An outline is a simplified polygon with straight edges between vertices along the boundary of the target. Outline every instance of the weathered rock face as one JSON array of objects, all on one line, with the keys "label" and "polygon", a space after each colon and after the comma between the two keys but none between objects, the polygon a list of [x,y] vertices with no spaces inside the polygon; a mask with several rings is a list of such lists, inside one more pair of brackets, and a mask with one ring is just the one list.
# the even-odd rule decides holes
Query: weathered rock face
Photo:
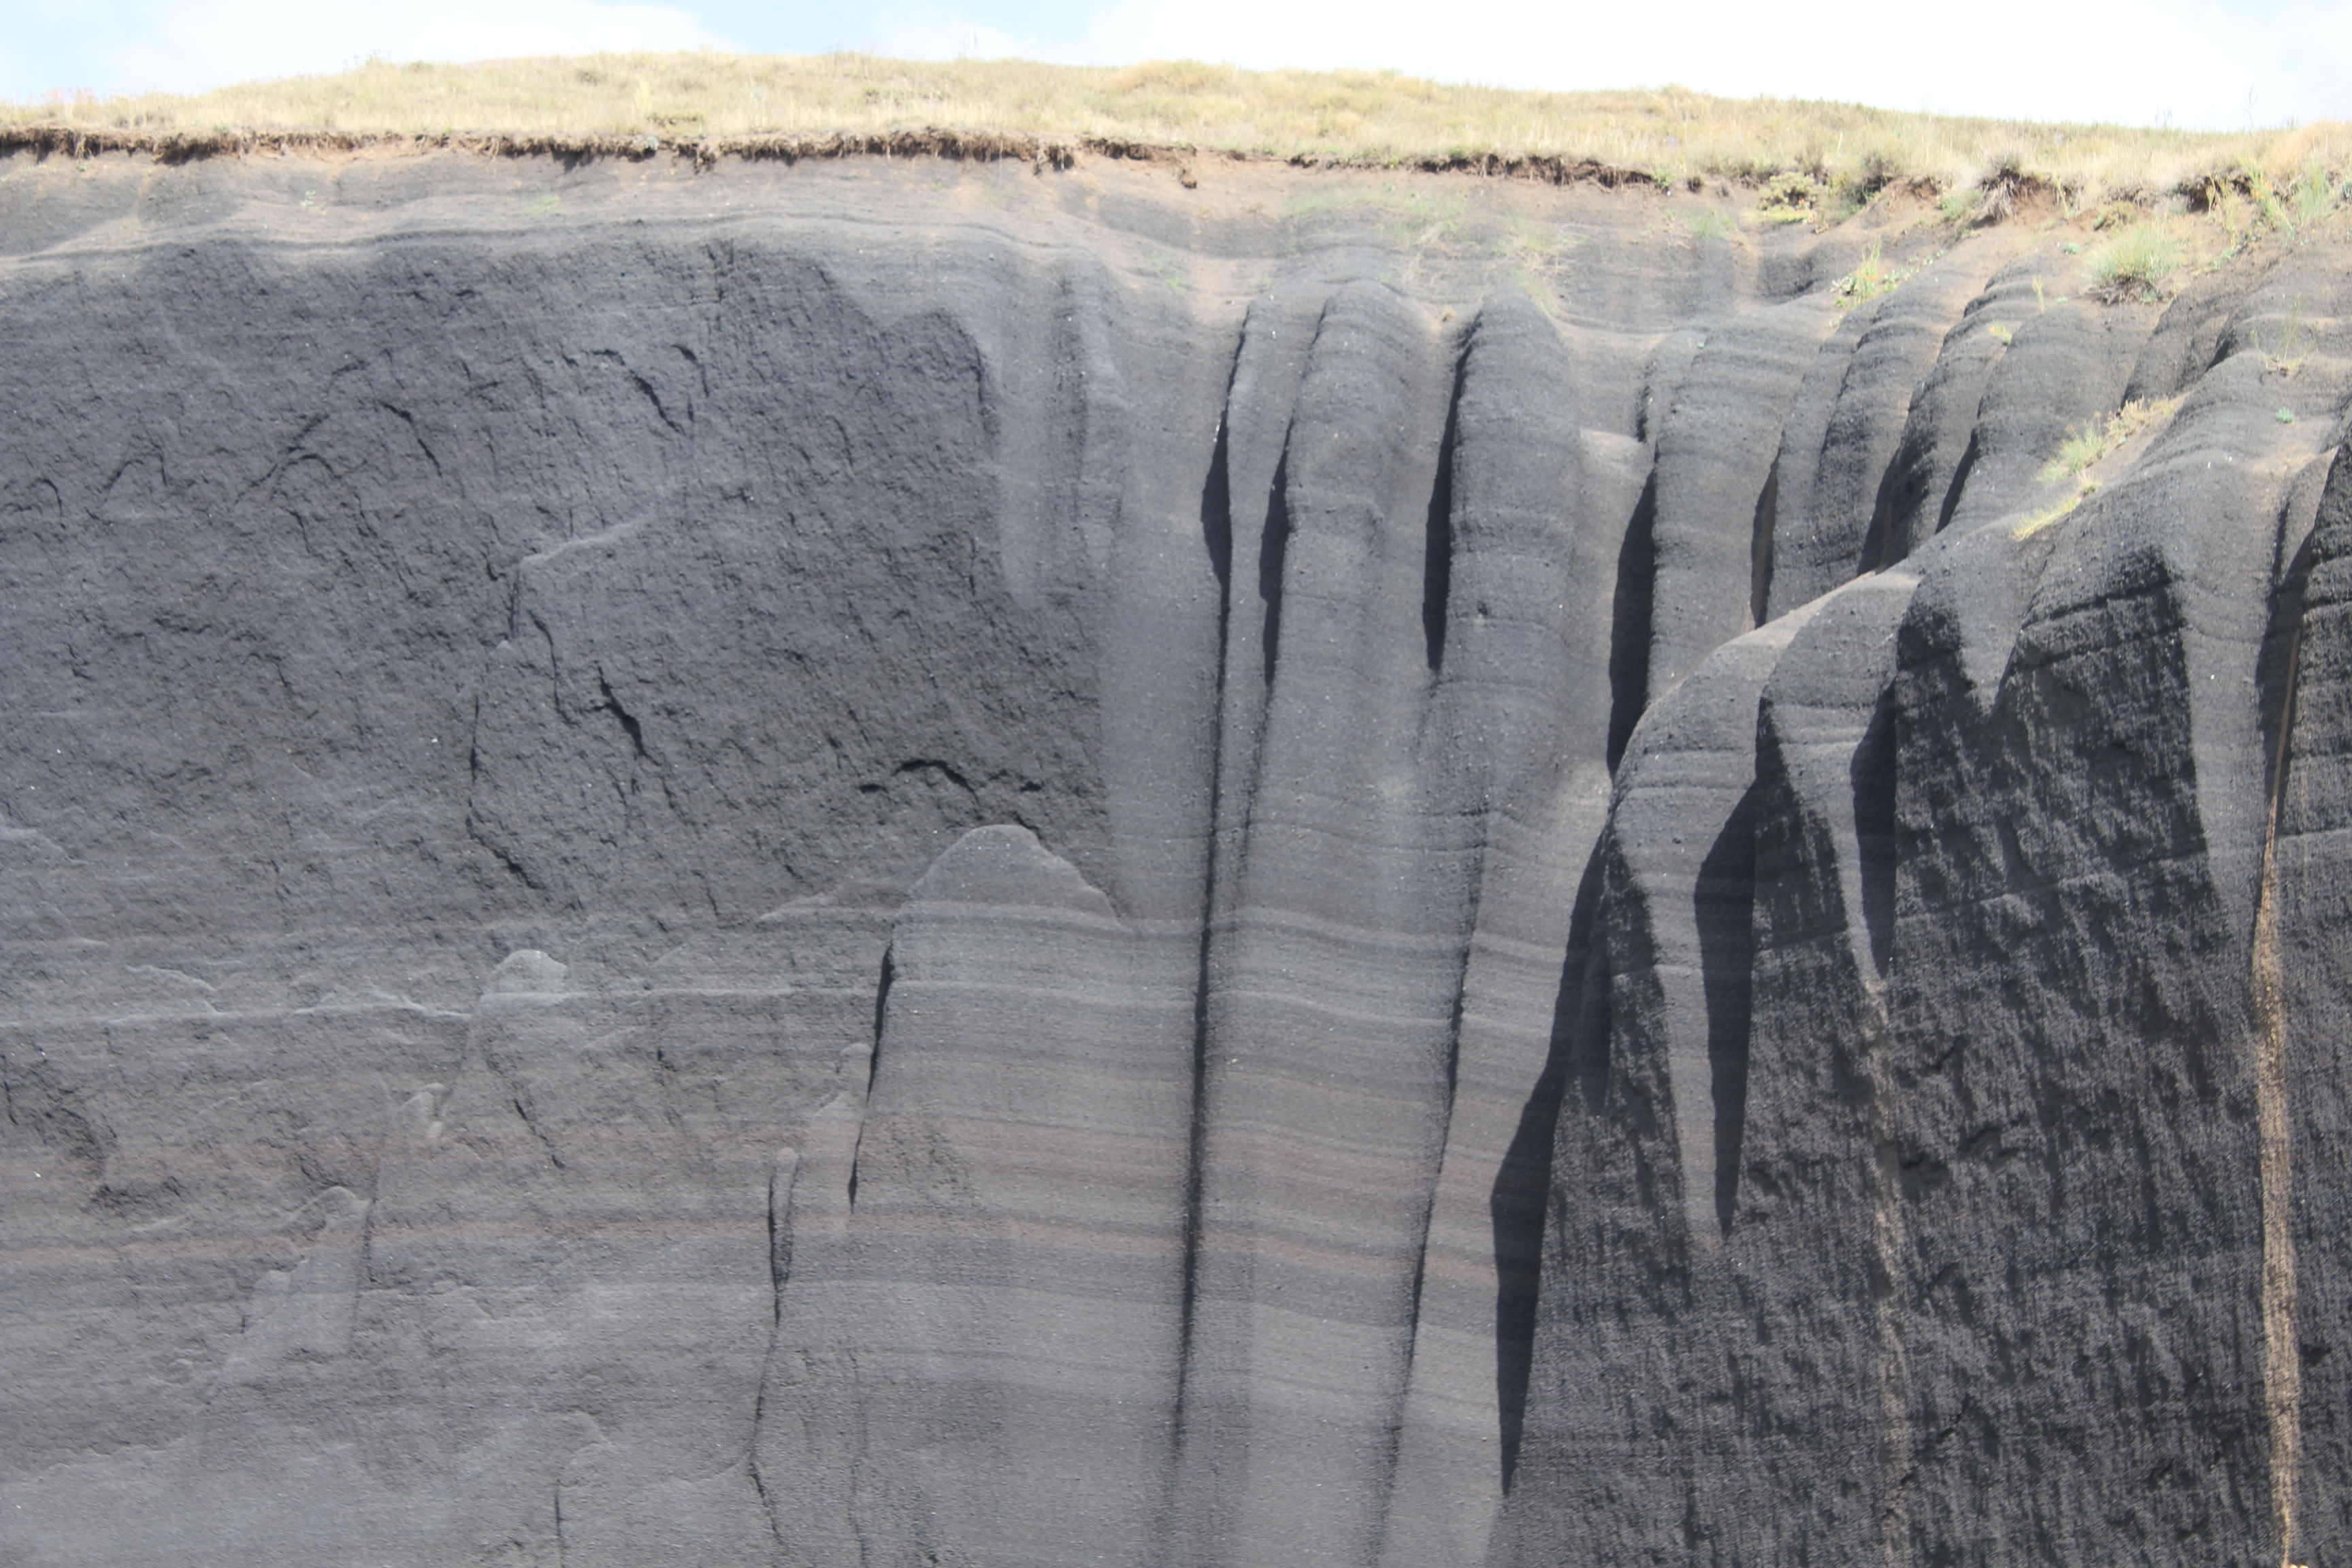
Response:
[{"label": "weathered rock face", "polygon": [[[918,163],[689,168],[437,159],[68,165],[0,163],[0,656],[14,725],[0,756],[0,1561],[34,1564],[426,1562],[1046,1564],[2331,1562],[2352,1552],[2344,1030],[2352,982],[2352,510],[2345,249],[2325,239],[2242,260],[2160,308],[2085,302],[2058,235],[1932,230],[1884,207],[1823,236],[1685,226],[1695,198],[1391,179]],[[2072,511],[2044,460],[2126,398],[2173,401]],[[1923,264],[1892,293],[1843,306],[1831,285],[1873,242]]]}]

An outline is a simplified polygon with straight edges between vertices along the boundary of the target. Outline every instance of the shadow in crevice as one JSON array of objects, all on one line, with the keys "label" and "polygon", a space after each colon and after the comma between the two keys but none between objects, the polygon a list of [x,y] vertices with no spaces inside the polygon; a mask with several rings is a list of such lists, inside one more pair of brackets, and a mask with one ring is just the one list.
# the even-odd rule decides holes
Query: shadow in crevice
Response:
[{"label": "shadow in crevice", "polygon": [[1950,526],[1979,455],[1979,442],[1973,434],[1954,473],[1939,509],[1936,529],[1939,534]]},{"label": "shadow in crevice", "polygon": [[1770,591],[1774,566],[1780,460],[1776,455],[1756,505],[1751,531],[1749,623],[1751,627],[1764,626],[1770,617]]},{"label": "shadow in crevice", "polygon": [[1546,1063],[1522,1110],[1517,1129],[1490,1190],[1489,1213],[1496,1277],[1496,1356],[1501,1485],[1507,1495],[1514,1484],[1531,1376],[1545,1216],[1549,1204],[1555,1134],[1566,1088],[1572,1076],[1581,1080],[1587,1110],[1596,1108],[1607,1073],[1608,987],[1599,939],[1602,854],[1596,844],[1580,884],[1555,1003]]},{"label": "shadow in crevice", "polygon": [[1291,526],[1287,500],[1287,472],[1288,452],[1286,446],[1270,484],[1265,521],[1259,553],[1259,593],[1265,609],[1262,641],[1264,681],[1270,688],[1276,678],[1285,565]]},{"label": "shadow in crevice", "polygon": [[1210,834],[1202,872],[1201,912],[1195,949],[1192,1026],[1191,1086],[1183,1214],[1171,1459],[1168,1474],[1168,1508],[1172,1513],[1194,1372],[1192,1355],[1197,1330],[1203,1199],[1202,1175],[1208,1143],[1211,976],[1221,868],[1217,835],[1223,810],[1224,728],[1223,719],[1230,658],[1234,601],[1232,573],[1233,541],[1228,426],[1221,420],[1199,510],[1203,538],[1218,584],[1217,660],[1213,700],[1217,715],[1208,763],[1207,819]]},{"label": "shadow in crevice", "polygon": [[1743,1142],[1750,1039],[1755,871],[1755,818],[1759,785],[1750,784],[1700,865],[1693,895],[1707,1030],[1707,1046],[1714,1113],[1715,1208],[1722,1232],[1728,1234],[1736,1206],[1739,1157]]},{"label": "shadow in crevice", "polygon": [[[860,1089],[861,1110],[871,1100],[883,1050],[886,1022],[890,995],[895,984],[895,945],[885,950],[877,985],[873,1010],[872,1044],[867,1055],[866,1083]],[[854,1151],[846,1181],[846,1201],[854,1213],[858,1191],[863,1130],[861,1125],[857,1148]]]},{"label": "shadow in crevice", "polygon": [[1895,452],[1882,473],[1875,492],[1873,510],[1855,563],[1856,576],[1878,571],[1903,558],[1905,552],[1898,545],[1916,532],[1911,521],[1927,500],[1932,468],[1918,432],[1907,426]]},{"label": "shadow in crevice", "polygon": [[1854,562],[1854,575],[1859,576],[1874,572],[1885,566],[1893,514],[1902,482],[1898,476],[1901,466],[1900,453],[1882,474],[1871,518],[1865,528],[1861,546]]},{"label": "shadow in crevice", "polygon": [[1213,447],[1212,462],[1202,493],[1200,513],[1204,544],[1219,587],[1221,621],[1230,599],[1233,548],[1232,514],[1229,489],[1228,455],[1229,440],[1226,426],[1221,418]]},{"label": "shadow in crevice", "polygon": [[1453,508],[1454,472],[1463,384],[1467,361],[1466,354],[1457,361],[1433,484],[1426,511],[1425,548],[1422,617],[1424,633],[1426,667],[1433,673],[1442,668],[1445,647],[1454,549]]},{"label": "shadow in crevice", "polygon": [[2315,526],[2290,561],[2273,602],[2273,609],[2257,659],[2256,682],[2266,768],[2265,800],[2272,804],[2264,827],[2266,840],[2279,831],[2277,804],[2284,800],[2294,689],[2308,587],[2320,531]]},{"label": "shadow in crevice", "polygon": [[1613,773],[1648,700],[1655,572],[1655,524],[1657,481],[1654,468],[1623,536],[1616,566],[1609,667],[1612,704],[1606,763]]},{"label": "shadow in crevice", "polygon": [[1874,975],[1883,981],[1890,966],[1895,891],[1898,742],[1896,698],[1892,688],[1882,693],[1850,763],[1849,776],[1853,798],[1862,910]]},{"label": "shadow in crevice", "polygon": [[891,993],[895,984],[895,945],[885,950],[877,984],[872,1018],[872,1043],[868,1059],[867,1082],[861,1088],[863,1092],[870,1093],[879,1064],[883,1045],[887,1013]]}]

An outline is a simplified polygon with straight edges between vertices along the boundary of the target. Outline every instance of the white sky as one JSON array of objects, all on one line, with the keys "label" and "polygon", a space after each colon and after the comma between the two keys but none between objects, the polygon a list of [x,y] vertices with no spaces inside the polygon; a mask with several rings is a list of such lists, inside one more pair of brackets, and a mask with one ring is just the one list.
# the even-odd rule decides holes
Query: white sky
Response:
[{"label": "white sky", "polygon": [[1083,64],[1184,57],[1252,67],[1390,68],[1444,80],[1560,89],[1680,85],[1725,95],[1829,98],[1903,109],[2229,130],[2352,117],[2352,0],[2143,0],[2097,5],[2079,0],[1971,0],[1964,5],[1874,7],[1814,0],[1550,0],[1543,5],[1491,0],[907,0],[863,9],[786,0],[7,0],[16,18],[0,32],[0,99],[34,100],[50,91],[194,90],[242,79],[333,70],[370,55],[454,60],[608,49],[714,47],[745,52],[812,53],[847,47],[912,58],[1006,55]]}]

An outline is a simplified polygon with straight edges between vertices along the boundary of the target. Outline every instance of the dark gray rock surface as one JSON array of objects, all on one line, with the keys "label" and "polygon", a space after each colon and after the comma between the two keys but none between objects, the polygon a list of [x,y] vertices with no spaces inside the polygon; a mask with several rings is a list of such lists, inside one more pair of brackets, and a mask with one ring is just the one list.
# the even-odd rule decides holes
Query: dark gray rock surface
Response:
[{"label": "dark gray rock surface", "polygon": [[[2093,303],[2062,229],[1956,233],[1887,199],[1828,234],[1690,219],[1727,197],[1202,164],[1190,191],[1157,165],[268,157],[170,164],[0,158],[0,1563],[810,1564],[2330,1563],[2352,1549],[2345,1053],[2352,770],[2352,487],[2345,241],[2258,248],[2155,307]],[[2043,463],[2129,397],[2159,404],[2081,500]],[[1842,306],[1866,242],[1904,281]]]}]

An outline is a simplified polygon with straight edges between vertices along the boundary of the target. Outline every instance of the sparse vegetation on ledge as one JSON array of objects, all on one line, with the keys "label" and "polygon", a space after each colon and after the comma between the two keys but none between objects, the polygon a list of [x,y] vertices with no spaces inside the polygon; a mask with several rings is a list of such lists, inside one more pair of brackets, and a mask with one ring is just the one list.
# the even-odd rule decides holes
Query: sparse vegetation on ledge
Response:
[{"label": "sparse vegetation on ledge", "polygon": [[2333,198],[2352,168],[2352,125],[2338,122],[2231,134],[1935,116],[1825,102],[1719,99],[1684,89],[1556,93],[1442,85],[1391,72],[1260,72],[1180,60],[1110,69],[1005,61],[908,62],[856,54],[764,57],[695,53],[529,58],[466,66],[373,61],[341,74],[248,84],[189,98],[157,94],[103,99],[61,91],[36,103],[0,103],[0,145],[145,149],[180,157],[258,146],[355,146],[392,138],[528,151],[757,153],[791,156],[906,149],[1060,162],[1079,153],[1202,152],[1317,163],[1452,168],[1686,187],[1711,182],[1764,185],[1780,176],[1789,217],[1829,216],[1896,178],[1925,182],[1944,192],[1987,192],[1997,219],[2018,192],[2037,187],[2078,200],[2303,189]]}]

